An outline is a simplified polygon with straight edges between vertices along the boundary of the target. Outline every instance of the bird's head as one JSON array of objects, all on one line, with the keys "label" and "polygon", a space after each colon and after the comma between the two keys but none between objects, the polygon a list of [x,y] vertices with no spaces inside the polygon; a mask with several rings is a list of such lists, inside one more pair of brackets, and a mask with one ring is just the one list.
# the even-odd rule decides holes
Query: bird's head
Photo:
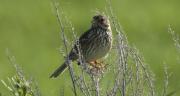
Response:
[{"label": "bird's head", "polygon": [[100,27],[104,29],[108,29],[110,27],[110,23],[107,17],[102,15],[95,15],[93,18],[92,23],[92,27]]}]

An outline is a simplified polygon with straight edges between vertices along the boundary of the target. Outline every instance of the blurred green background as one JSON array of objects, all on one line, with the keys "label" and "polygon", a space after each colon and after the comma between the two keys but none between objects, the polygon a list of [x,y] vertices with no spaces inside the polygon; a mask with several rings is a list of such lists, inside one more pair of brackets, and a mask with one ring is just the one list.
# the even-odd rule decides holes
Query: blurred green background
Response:
[{"label": "blurred green background", "polygon": [[[15,70],[9,62],[6,56],[6,49],[7,47],[10,51],[16,58],[17,63],[22,67],[25,73],[29,77],[33,77],[38,83],[42,96],[59,96],[61,88],[65,87],[65,95],[71,94],[71,88],[66,87],[72,84],[68,82],[71,82],[67,72],[60,78],[53,80],[48,78],[50,74],[60,63],[61,65],[63,59],[59,51],[59,49],[62,44],[59,34],[59,30],[58,25],[56,19],[55,12],[50,0],[0,0],[0,79],[4,80],[14,75]],[[168,71],[173,73],[169,81],[170,85],[169,88],[169,92],[171,91],[178,90],[176,96],[180,96],[180,58],[178,58],[178,54],[180,56],[173,44],[171,37],[171,35],[167,32],[169,24],[172,24],[175,31],[180,34],[180,0],[112,0],[113,4],[113,8],[116,15],[127,35],[130,44],[134,44],[140,51],[151,68],[156,75],[156,81],[157,89],[160,90],[163,83],[163,73],[164,63],[168,64]],[[106,4],[105,0],[59,0],[60,4],[64,11],[67,16],[74,26],[76,31],[79,35],[85,31],[90,27],[90,22],[93,15],[96,9],[104,11],[105,6]],[[9,93],[5,87],[0,83],[0,91],[4,96],[8,96]]]}]

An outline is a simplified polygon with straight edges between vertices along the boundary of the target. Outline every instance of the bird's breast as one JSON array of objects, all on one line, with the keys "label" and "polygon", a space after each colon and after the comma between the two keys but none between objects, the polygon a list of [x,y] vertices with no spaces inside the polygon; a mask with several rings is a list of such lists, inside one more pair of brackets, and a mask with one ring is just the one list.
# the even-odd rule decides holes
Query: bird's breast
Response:
[{"label": "bird's breast", "polygon": [[112,46],[112,35],[111,31],[103,30],[99,29],[98,31],[97,29],[97,33],[93,35],[97,35],[96,36],[93,36],[95,37],[90,40],[95,41],[90,43],[88,48],[89,52],[84,52],[86,53],[85,56],[86,61],[92,61],[102,58],[107,55],[107,54],[110,50]]}]

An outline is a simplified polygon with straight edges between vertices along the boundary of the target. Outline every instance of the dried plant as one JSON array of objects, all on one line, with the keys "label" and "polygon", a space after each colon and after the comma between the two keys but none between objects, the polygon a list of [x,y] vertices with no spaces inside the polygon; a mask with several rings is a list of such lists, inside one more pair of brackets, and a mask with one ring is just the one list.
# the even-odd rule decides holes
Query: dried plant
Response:
[{"label": "dried plant", "polygon": [[36,86],[34,82],[34,85],[32,80],[27,80],[24,75],[22,70],[15,61],[15,57],[11,55],[10,54],[8,50],[7,51],[7,56],[10,62],[14,67],[16,69],[16,73],[13,77],[9,78],[6,79],[8,80],[1,80],[1,81],[4,85],[12,94],[12,95],[17,96],[40,96],[40,93],[38,89],[37,84]]},{"label": "dried plant", "polygon": [[[73,91],[72,91],[75,96],[157,96],[159,95],[156,90],[154,83],[154,75],[147,64],[146,64],[144,59],[136,47],[130,45],[126,36],[116,16],[113,11],[112,5],[111,4],[111,0],[106,0],[107,6],[105,9],[105,13],[109,18],[112,25],[112,29],[115,35],[114,38],[114,45],[112,50],[109,54],[108,60],[105,60],[105,64],[106,62],[108,67],[97,73],[93,73],[91,69],[83,61],[83,57],[79,50],[79,57],[78,61],[80,64],[78,72],[74,70],[71,60],[68,59],[68,66],[69,74],[71,78]],[[40,96],[40,93],[37,88],[32,85],[32,80],[27,80],[24,76],[22,70],[17,65],[14,60],[15,60],[13,56],[8,55],[9,61],[15,66],[17,73],[14,77],[8,79],[8,83],[1,79],[1,81],[5,86],[13,95],[18,96]],[[53,7],[54,7],[57,20],[59,27],[61,39],[63,43],[62,49],[60,51],[64,57],[68,55],[69,49],[73,47],[74,44],[70,43],[66,34],[68,32],[72,32],[74,41],[78,44],[79,43],[77,40],[78,36],[77,36],[73,25],[68,18],[64,13],[63,10],[55,0],[53,0],[52,3]],[[167,66],[164,70],[165,75],[164,84],[164,88],[161,96],[172,96],[175,92],[175,91],[168,93],[168,83],[169,75],[167,71]],[[169,31],[172,35],[176,46],[180,51],[180,45],[178,37],[175,34],[171,27],[169,27]],[[64,96],[64,88],[60,92],[61,96]],[[103,83],[107,80],[109,80],[108,83]],[[106,85],[106,87],[101,87]]]},{"label": "dried plant", "polygon": [[[150,96],[155,96],[154,80],[154,76],[153,74],[147,66],[142,58],[136,48],[132,47],[128,44],[128,42],[127,38],[122,29],[122,28],[113,12],[110,0],[107,0],[107,5],[106,12],[112,24],[113,30],[115,32],[116,36],[114,40],[115,44],[114,45],[114,53],[112,52],[116,57],[110,62],[114,66],[109,66],[108,70],[98,75],[92,74],[85,64],[83,62],[81,58],[80,58],[81,71],[79,75],[79,73],[75,74],[73,67],[70,63],[69,66],[69,70],[74,90],[73,92],[75,96],[78,94],[82,94],[86,96],[105,96],[103,95],[112,96],[116,96],[118,93],[122,96],[145,96],[143,95]],[[53,0],[53,4],[55,7],[57,18],[58,21],[60,26],[61,36],[64,44],[65,52],[63,53],[67,54],[68,50],[68,45],[65,33],[65,28],[69,28],[73,30],[68,31],[73,33],[74,39],[77,39],[77,36],[72,25],[65,15],[64,16],[63,11],[61,7],[59,12],[59,6],[57,6],[57,2]],[[101,81],[105,78],[106,73],[110,73],[115,74],[112,76],[114,76],[111,81],[115,81],[113,85],[109,85],[109,88],[106,90],[102,89],[101,85]],[[80,93],[77,93],[78,88],[80,91]],[[110,60],[114,57],[109,57]],[[71,46],[74,44],[68,44]],[[81,54],[79,53],[80,57],[81,57]],[[61,21],[64,20],[66,21]]]},{"label": "dried plant", "polygon": [[171,35],[174,42],[174,44],[178,51],[180,52],[180,41],[178,33],[177,35],[170,24],[169,26],[168,29],[168,31]]}]

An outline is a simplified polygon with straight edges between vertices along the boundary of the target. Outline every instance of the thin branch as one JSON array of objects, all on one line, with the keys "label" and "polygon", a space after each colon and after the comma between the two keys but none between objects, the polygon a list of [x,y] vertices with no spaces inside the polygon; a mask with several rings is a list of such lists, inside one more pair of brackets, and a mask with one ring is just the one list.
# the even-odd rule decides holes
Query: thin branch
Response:
[{"label": "thin branch", "polygon": [[[108,8],[111,20],[112,23],[115,30],[117,34],[117,38],[116,42],[117,50],[119,57],[118,55],[119,59],[118,70],[118,74],[115,81],[115,86],[114,84],[113,90],[111,94],[112,95],[114,96],[116,94],[119,84],[121,84],[121,94],[122,96],[126,96],[126,80],[127,64],[127,60],[128,54],[127,49],[126,45],[127,47],[127,43],[126,36],[121,32],[123,31],[113,12],[112,7],[111,0],[107,0],[106,2],[108,3]],[[120,77],[122,78],[122,80],[117,80],[121,78]],[[119,75],[121,75],[121,74],[122,73],[122,76]],[[122,69],[122,72],[120,72],[121,71]],[[119,83],[120,82],[122,83]]]},{"label": "thin branch", "polygon": [[151,96],[155,96],[155,91],[154,87],[153,78],[152,74],[151,74],[146,66],[143,62],[143,59],[139,54],[136,48],[132,49],[131,48],[130,52],[134,57],[134,59],[137,63],[138,61],[138,65],[139,63],[142,68],[145,76],[148,82],[149,83],[147,83],[150,89],[150,92]]},{"label": "thin branch", "polygon": [[167,67],[165,63],[164,66],[164,85],[163,92],[162,96],[167,96],[167,92],[169,83],[169,75],[167,71]]},{"label": "thin branch", "polygon": [[174,44],[178,51],[180,52],[180,40],[178,34],[176,34],[174,30],[173,30],[171,25],[169,25],[168,30],[168,31],[171,35],[174,42]]},{"label": "thin branch", "polygon": [[94,84],[95,90],[95,96],[100,96],[100,92],[99,81],[99,77],[93,76],[91,76],[93,84]]},{"label": "thin branch", "polygon": [[[65,27],[62,22],[62,18],[61,17],[63,13],[62,8],[61,11],[61,16],[59,11],[58,8],[58,3],[54,0],[52,0],[53,4],[54,8],[55,6],[57,20],[59,24],[60,30],[61,31],[60,34],[62,37],[63,43],[65,48],[66,56],[68,56],[68,51],[67,40],[65,34],[64,30],[65,32]],[[73,85],[73,92],[75,96],[77,96],[76,88],[75,81],[75,77],[72,65],[71,60],[70,62],[69,57],[67,57],[67,62],[69,63],[67,63],[71,78]]]}]

